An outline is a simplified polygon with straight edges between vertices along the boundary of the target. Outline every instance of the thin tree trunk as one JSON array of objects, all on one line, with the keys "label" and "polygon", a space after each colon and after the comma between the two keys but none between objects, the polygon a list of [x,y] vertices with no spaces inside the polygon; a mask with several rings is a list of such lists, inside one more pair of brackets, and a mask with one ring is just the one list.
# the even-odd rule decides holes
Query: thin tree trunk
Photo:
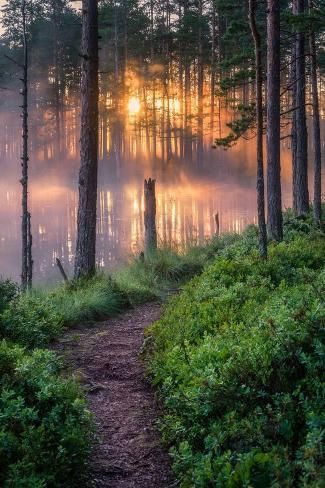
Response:
[{"label": "thin tree trunk", "polygon": [[203,160],[203,88],[204,78],[203,57],[202,34],[202,15],[203,11],[202,0],[199,0],[199,18],[198,41],[198,84],[197,88],[198,100],[198,123],[197,146],[197,161],[200,165]]},{"label": "thin tree trunk", "polygon": [[[124,85],[125,85],[127,73],[128,65],[128,1],[124,0],[124,71],[123,69]],[[124,89],[125,91],[125,86]]]},{"label": "thin tree trunk", "polygon": [[256,149],[257,157],[257,205],[258,217],[259,239],[259,244],[260,254],[263,258],[267,258],[267,237],[265,213],[265,200],[264,177],[263,144],[263,116],[262,69],[262,61],[261,38],[256,25],[256,0],[249,0],[249,20],[255,47],[256,91],[256,111],[257,133]]},{"label": "thin tree trunk", "polygon": [[22,176],[21,180],[22,188],[22,264],[21,283],[24,290],[31,288],[32,284],[32,268],[33,264],[32,259],[32,247],[31,224],[31,217],[28,208],[28,168],[29,164],[28,145],[28,49],[26,29],[26,1],[23,0],[21,9],[22,13],[23,41],[24,60],[23,63],[23,76],[22,81],[23,85],[22,94],[23,98],[22,109],[22,137],[23,141],[22,156]]},{"label": "thin tree trunk", "polygon": [[[294,111],[296,138],[295,158],[293,161],[293,204],[294,210],[297,215],[304,215],[308,213],[309,207],[308,180],[307,128],[306,123],[306,111],[305,107],[306,99],[305,88],[306,84],[305,65],[305,35],[301,32],[296,33],[296,47],[295,51],[296,69],[296,87],[295,92],[297,109]],[[293,5],[293,12],[295,15],[304,13],[304,0],[294,0]]]},{"label": "thin tree trunk", "polygon": [[97,197],[98,151],[98,0],[83,0],[82,9],[82,54],[81,103],[81,163],[79,177],[79,202],[77,228],[77,241],[75,263],[75,278],[95,274],[96,254],[96,221]]},{"label": "thin tree trunk", "polygon": [[280,4],[279,0],[268,0],[267,27],[267,51],[268,55],[267,60],[267,181],[268,225],[269,231],[271,238],[281,242],[283,236],[283,224],[282,213],[281,190],[280,144]]},{"label": "thin tree trunk", "polygon": [[[313,210],[315,223],[319,225],[321,218],[321,148],[320,125],[318,90],[317,77],[317,57],[315,39],[315,35],[313,31],[311,31],[309,38],[311,61],[311,82],[312,94],[313,116],[313,132],[314,154],[314,202]],[[313,0],[309,0],[309,10],[312,11],[314,4]]]},{"label": "thin tree trunk", "polygon": [[[292,46],[291,61],[291,69],[292,97],[291,104],[293,109],[297,106],[296,98],[297,89],[296,84],[296,44],[295,39]],[[294,109],[292,113],[291,130],[291,144],[292,164],[292,168],[296,168],[296,154],[297,142],[296,119],[296,112]],[[293,202],[293,209],[297,205]],[[292,181],[292,189],[294,186],[293,179]],[[295,194],[293,191],[293,199],[295,198]],[[292,173],[294,174],[294,170]]]},{"label": "thin tree trunk", "polygon": [[[184,155],[187,161],[192,161],[192,131],[190,119],[191,113],[191,69],[190,56],[188,50],[188,46],[184,46],[185,50],[184,63],[184,120],[185,133],[184,150]],[[188,14],[189,7],[188,0],[185,0],[184,5],[184,17]]]},{"label": "thin tree trunk", "polygon": [[216,37],[216,9],[215,2],[216,1],[212,0],[212,32],[211,55],[211,68],[210,66],[211,71],[210,92],[210,131],[213,136],[214,122],[215,95],[216,74],[215,71],[215,59]]},{"label": "thin tree trunk", "polygon": [[117,9],[117,5],[115,0],[114,5],[114,77],[116,85],[116,89],[118,84],[119,78],[119,68],[118,49],[118,24],[117,26],[118,21],[117,14],[118,16]]}]

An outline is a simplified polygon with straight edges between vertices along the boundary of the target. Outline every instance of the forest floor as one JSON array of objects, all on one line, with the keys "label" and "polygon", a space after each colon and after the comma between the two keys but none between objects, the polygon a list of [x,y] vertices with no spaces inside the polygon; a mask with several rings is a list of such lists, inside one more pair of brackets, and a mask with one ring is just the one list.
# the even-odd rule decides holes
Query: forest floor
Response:
[{"label": "forest floor", "polygon": [[170,459],[165,449],[162,445],[156,423],[159,413],[159,406],[156,401],[154,392],[145,377],[145,369],[139,356],[143,340],[144,329],[159,318],[161,311],[160,304],[152,303],[140,306],[118,317],[86,327],[81,326],[67,332],[59,342],[56,348],[59,353],[63,355],[68,367],[81,382],[86,389],[90,409],[94,415],[97,437],[91,456],[90,485],[95,487],[126,488],[169,488],[177,485],[172,473]]}]

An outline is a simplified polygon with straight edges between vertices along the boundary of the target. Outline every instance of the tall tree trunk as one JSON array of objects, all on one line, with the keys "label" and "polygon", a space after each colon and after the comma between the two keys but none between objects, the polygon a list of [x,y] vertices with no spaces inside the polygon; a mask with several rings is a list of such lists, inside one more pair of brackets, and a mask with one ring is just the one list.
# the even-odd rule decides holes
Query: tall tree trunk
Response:
[{"label": "tall tree trunk", "polygon": [[268,227],[271,238],[280,241],[283,237],[283,224],[282,213],[281,190],[280,143],[280,4],[279,0],[268,0],[267,27],[267,51],[268,55],[267,60],[267,191],[268,213]]},{"label": "tall tree trunk", "polygon": [[255,58],[256,80],[256,111],[257,133],[256,147],[257,159],[257,205],[258,217],[259,239],[259,244],[260,254],[263,258],[267,258],[267,237],[265,213],[265,200],[264,177],[263,144],[263,100],[262,85],[263,81],[262,70],[262,61],[261,38],[256,25],[256,0],[249,0],[249,20],[255,47]]},{"label": "tall tree trunk", "polygon": [[215,97],[215,86],[216,82],[215,61],[216,39],[216,9],[215,2],[216,1],[212,0],[212,28],[211,51],[211,58],[210,67],[211,71],[210,90],[210,131],[213,136],[214,123],[214,119]]},{"label": "tall tree trunk", "polygon": [[117,89],[119,80],[119,66],[118,45],[118,14],[116,0],[114,3],[114,80],[116,84],[115,89]]},{"label": "tall tree trunk", "polygon": [[[185,132],[184,151],[184,155],[187,161],[192,161],[192,130],[190,118],[191,114],[191,55],[190,57],[188,46],[184,46],[185,50],[184,61],[184,122]],[[188,0],[184,0],[184,16],[188,15],[189,9],[189,4]]]},{"label": "tall tree trunk", "polygon": [[[128,15],[128,1],[124,0],[123,7],[124,5],[124,67],[123,72],[124,84],[125,85],[127,73],[128,65],[128,20],[129,22]],[[125,86],[124,85],[124,90],[125,90]]]},{"label": "tall tree trunk", "polygon": [[97,190],[98,158],[98,41],[98,0],[83,0],[82,7],[82,54],[81,99],[81,163],[79,177],[79,202],[77,228],[77,241],[75,263],[75,278],[95,274],[96,252],[96,224]]},{"label": "tall tree trunk", "polygon": [[22,176],[21,180],[22,188],[22,264],[21,283],[24,290],[31,288],[32,284],[32,268],[33,264],[32,257],[31,217],[28,208],[28,168],[29,164],[28,145],[28,49],[26,29],[26,1],[23,0],[21,9],[22,13],[23,43],[23,60],[23,74],[22,81],[23,85],[22,94],[23,98],[22,109],[22,137],[23,141],[22,154]]},{"label": "tall tree trunk", "polygon": [[54,76],[55,80],[54,85],[54,99],[55,127],[54,150],[55,157],[60,157],[61,151],[61,122],[60,118],[61,110],[61,83],[60,74],[62,59],[60,64],[60,55],[59,28],[59,23],[60,15],[62,15],[62,5],[58,4],[57,0],[53,0],[51,5],[52,9],[53,34],[54,50],[53,62],[54,70]]},{"label": "tall tree trunk", "polygon": [[[294,113],[295,121],[296,140],[295,157],[293,161],[293,207],[296,214],[301,215],[308,213],[309,207],[308,180],[307,128],[306,124],[305,93],[306,80],[305,69],[305,36],[301,31],[296,34],[295,46],[296,45],[295,53],[296,65],[296,83],[295,91],[296,105]],[[293,5],[293,12],[295,15],[304,13],[304,0],[294,0]]]},{"label": "tall tree trunk", "polygon": [[[294,41],[292,46],[291,55],[291,70],[292,98],[291,102],[293,110],[292,114],[291,127],[291,144],[292,164],[292,168],[296,168],[296,154],[297,142],[296,119],[296,112],[295,108],[297,104],[296,99],[297,88],[296,85],[296,42]],[[294,185],[292,180],[292,182],[292,188]],[[293,208],[295,205],[293,202]],[[294,192],[293,197],[294,199]]]},{"label": "tall tree trunk", "polygon": [[[314,207],[313,205],[314,220],[317,225],[320,223],[321,219],[321,148],[320,125],[318,90],[317,77],[317,56],[315,40],[315,35],[313,31],[311,31],[309,37],[309,41],[311,60],[311,80],[312,94],[313,116],[313,132],[314,154]],[[314,4],[313,0],[309,0],[309,10],[312,11]]]},{"label": "tall tree trunk", "polygon": [[197,154],[197,161],[200,165],[203,160],[203,87],[204,79],[203,56],[202,33],[202,17],[203,9],[202,0],[199,0],[199,18],[198,41],[198,84],[197,88],[198,102],[198,115]]}]

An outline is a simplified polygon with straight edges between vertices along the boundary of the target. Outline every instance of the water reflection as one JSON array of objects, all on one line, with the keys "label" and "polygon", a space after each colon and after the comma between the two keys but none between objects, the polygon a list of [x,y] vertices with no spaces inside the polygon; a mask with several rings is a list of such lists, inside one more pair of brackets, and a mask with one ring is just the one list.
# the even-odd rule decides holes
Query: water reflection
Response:
[{"label": "water reflection", "polygon": [[[100,266],[107,267],[131,254],[139,252],[142,248],[143,234],[143,180],[149,176],[157,179],[158,236],[161,244],[180,246],[204,240],[215,232],[214,215],[219,212],[221,231],[241,231],[247,224],[256,221],[255,170],[255,154],[254,141],[242,141],[229,151],[211,149],[212,136],[210,116],[205,119],[201,141],[192,123],[189,135],[186,122],[183,131],[178,116],[180,101],[172,98],[146,98],[146,106],[137,95],[128,100],[128,115],[122,120],[110,99],[102,100],[100,123],[100,159],[99,174],[97,259]],[[59,114],[59,125],[53,112],[44,109],[36,111],[31,118],[30,191],[34,247],[35,276],[38,281],[54,281],[60,279],[54,263],[57,256],[61,259],[68,273],[72,272],[76,231],[77,198],[79,117],[78,110],[71,106]],[[19,178],[20,130],[17,124],[17,113],[3,111],[1,116],[0,151],[1,160],[0,203],[0,274],[18,279],[20,268],[20,193]],[[284,142],[282,156],[284,205],[290,205],[290,153]],[[229,118],[229,113],[218,114],[219,130],[225,130],[225,123]],[[152,125],[152,119],[160,122]]]}]

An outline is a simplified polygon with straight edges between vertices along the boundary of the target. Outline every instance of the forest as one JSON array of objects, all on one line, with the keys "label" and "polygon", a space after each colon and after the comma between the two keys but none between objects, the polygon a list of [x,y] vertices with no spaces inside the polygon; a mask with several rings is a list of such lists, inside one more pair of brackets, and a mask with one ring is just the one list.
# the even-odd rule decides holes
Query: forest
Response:
[{"label": "forest", "polygon": [[325,76],[325,0],[0,0],[0,488],[110,487],[145,488],[318,488],[324,487],[324,401],[325,249],[324,228]]}]

